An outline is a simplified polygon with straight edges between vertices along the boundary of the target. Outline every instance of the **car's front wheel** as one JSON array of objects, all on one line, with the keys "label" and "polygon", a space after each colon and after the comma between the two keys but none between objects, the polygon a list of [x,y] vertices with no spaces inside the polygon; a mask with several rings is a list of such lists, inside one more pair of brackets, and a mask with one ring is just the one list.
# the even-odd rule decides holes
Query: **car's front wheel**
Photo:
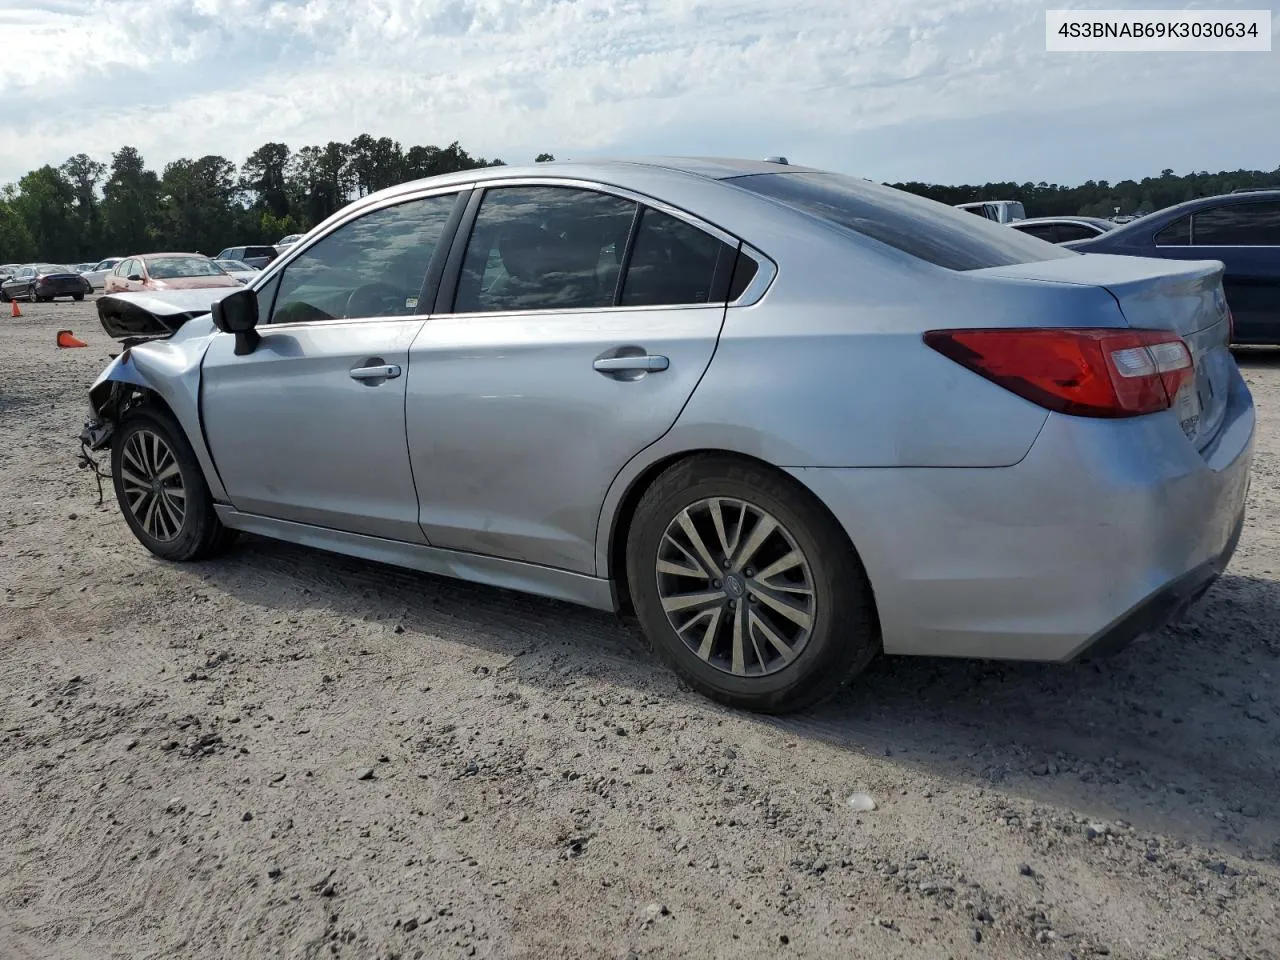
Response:
[{"label": "car's front wheel", "polygon": [[871,587],[857,554],[833,518],[815,497],[787,475],[754,462],[716,454],[684,460],[665,471],[643,495],[633,519],[627,544],[627,582],[640,623],[657,652],[695,689],[730,706],[773,713],[802,709],[826,698],[870,662],[882,646]]},{"label": "car's front wheel", "polygon": [[74,301],[83,301],[85,295],[82,293],[71,294]]},{"label": "car's front wheel", "polygon": [[198,560],[215,554],[232,542],[236,532],[227,530],[218,519],[201,468],[180,426],[164,411],[144,404],[127,412],[113,435],[111,460],[114,489],[124,518],[139,541],[156,556],[175,561]]}]

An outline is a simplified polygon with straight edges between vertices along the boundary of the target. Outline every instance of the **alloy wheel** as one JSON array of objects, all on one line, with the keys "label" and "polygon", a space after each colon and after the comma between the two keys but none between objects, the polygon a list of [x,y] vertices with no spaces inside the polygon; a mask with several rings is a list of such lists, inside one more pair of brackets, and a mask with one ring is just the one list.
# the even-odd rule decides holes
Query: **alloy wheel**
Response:
[{"label": "alloy wheel", "polygon": [[656,563],[657,586],[662,607],[673,630],[698,657],[720,671],[741,677],[762,677],[786,668],[801,653],[811,637],[817,610],[811,565],[791,533],[772,514],[737,498],[715,497],[699,501],[681,510],[668,526],[659,545]]},{"label": "alloy wheel", "polygon": [[173,451],[165,440],[157,433],[146,429],[139,429],[128,437],[123,448],[120,468],[123,487],[129,510],[145,532],[159,542],[173,541],[181,532],[186,514],[187,499],[181,471]]}]

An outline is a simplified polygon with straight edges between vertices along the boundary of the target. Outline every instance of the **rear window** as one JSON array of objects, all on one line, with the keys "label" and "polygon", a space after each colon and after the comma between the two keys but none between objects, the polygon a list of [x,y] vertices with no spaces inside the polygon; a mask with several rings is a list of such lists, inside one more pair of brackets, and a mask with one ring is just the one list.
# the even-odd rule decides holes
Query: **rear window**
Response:
[{"label": "rear window", "polygon": [[765,197],[769,197],[823,220],[888,245],[924,261],[953,270],[970,270],[1071,257],[1079,254],[944,205],[908,193],[838,174],[822,173],[770,173],[731,178],[725,181]]}]

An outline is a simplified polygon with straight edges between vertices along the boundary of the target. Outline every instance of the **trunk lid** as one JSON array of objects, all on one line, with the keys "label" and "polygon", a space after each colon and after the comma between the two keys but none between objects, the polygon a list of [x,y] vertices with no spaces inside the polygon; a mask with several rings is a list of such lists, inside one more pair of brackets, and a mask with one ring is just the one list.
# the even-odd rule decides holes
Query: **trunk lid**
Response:
[{"label": "trunk lid", "polygon": [[1201,450],[1216,436],[1225,415],[1232,359],[1229,350],[1228,309],[1222,287],[1223,264],[1219,261],[1173,261],[1154,258],[1089,254],[984,270],[985,275],[1051,282],[1100,286],[1114,297],[1129,328],[1168,330],[1182,338],[1190,349],[1195,369],[1195,380],[1183,387],[1173,404],[1187,436]]}]

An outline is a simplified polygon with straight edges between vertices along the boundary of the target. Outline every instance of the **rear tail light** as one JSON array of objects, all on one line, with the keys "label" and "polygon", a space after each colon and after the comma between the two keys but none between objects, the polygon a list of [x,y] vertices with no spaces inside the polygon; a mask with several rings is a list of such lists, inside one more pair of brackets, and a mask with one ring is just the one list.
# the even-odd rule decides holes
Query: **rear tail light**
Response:
[{"label": "rear tail light", "polygon": [[1141,415],[1170,408],[1182,387],[1193,379],[1193,360],[1185,341],[1166,331],[1110,329],[1040,328],[1020,329],[935,330],[924,334],[926,344],[968,369],[1037,404],[1057,412],[1086,417],[1115,418]]}]

